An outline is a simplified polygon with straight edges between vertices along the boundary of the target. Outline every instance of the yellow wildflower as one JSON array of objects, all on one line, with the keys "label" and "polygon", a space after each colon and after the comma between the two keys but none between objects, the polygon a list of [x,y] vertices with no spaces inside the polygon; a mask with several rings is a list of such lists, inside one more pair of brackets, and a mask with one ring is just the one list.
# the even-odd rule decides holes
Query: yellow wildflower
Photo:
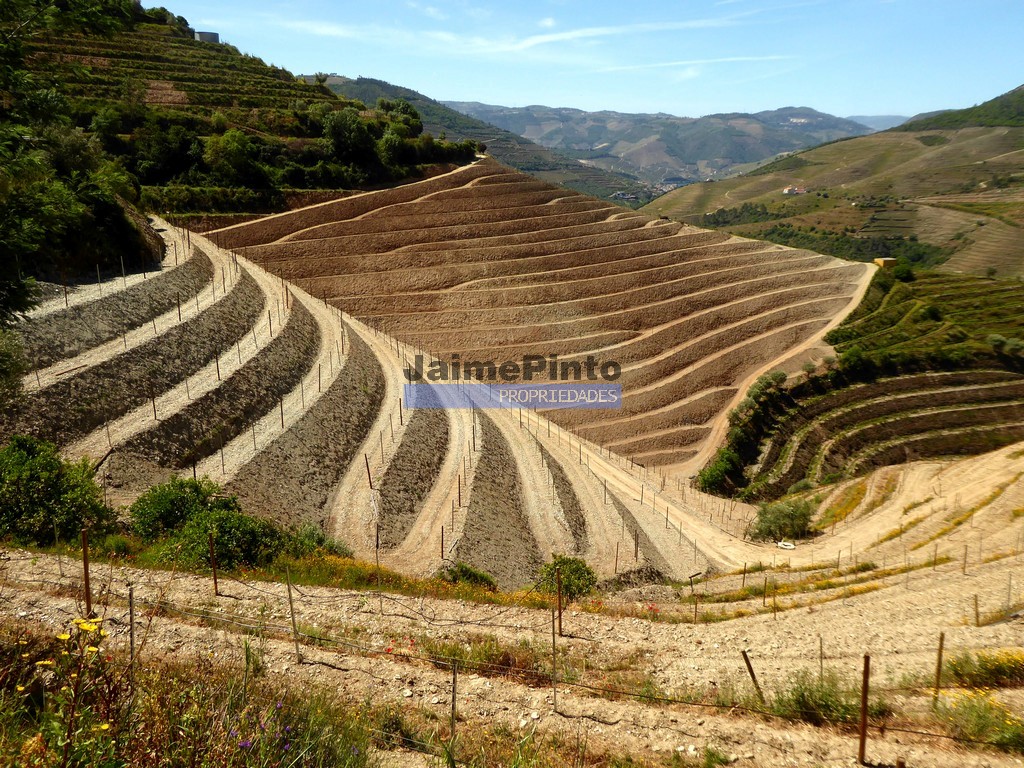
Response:
[{"label": "yellow wildflower", "polygon": [[92,653],[98,652],[98,647],[89,645],[91,646],[87,646],[86,651]]},{"label": "yellow wildflower", "polygon": [[66,641],[70,639],[70,635],[67,633],[61,633],[56,636],[58,640]]},{"label": "yellow wildflower", "polygon": [[79,625],[79,628],[83,631],[90,632],[94,632],[99,628],[97,624],[92,622],[84,622]]},{"label": "yellow wildflower", "polygon": [[16,688],[17,692],[23,692],[25,689],[25,687],[21,685],[17,685]]}]

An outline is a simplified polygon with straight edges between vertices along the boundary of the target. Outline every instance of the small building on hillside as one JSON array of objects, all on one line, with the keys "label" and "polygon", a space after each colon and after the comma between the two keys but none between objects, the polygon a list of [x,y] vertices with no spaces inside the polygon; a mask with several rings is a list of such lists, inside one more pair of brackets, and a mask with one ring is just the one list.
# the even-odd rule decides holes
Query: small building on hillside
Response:
[{"label": "small building on hillside", "polygon": [[194,31],[194,39],[201,42],[210,43],[219,43],[219,33],[204,31]]},{"label": "small building on hillside", "polygon": [[894,268],[897,264],[897,259],[889,257],[882,257],[873,259],[873,263],[880,268],[887,269]]},{"label": "small building on hillside", "polygon": [[808,190],[804,187],[795,186],[791,185],[784,188],[782,192],[785,195],[794,195],[805,194]]}]

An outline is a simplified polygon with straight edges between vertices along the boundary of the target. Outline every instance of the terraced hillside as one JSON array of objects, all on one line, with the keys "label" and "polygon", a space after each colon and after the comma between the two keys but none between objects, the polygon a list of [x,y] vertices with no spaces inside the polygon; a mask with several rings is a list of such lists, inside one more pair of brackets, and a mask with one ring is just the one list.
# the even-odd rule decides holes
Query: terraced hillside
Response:
[{"label": "terraced hillside", "polygon": [[139,207],[164,213],[240,214],[272,211],[323,199],[321,192],[378,186],[431,174],[436,166],[447,168],[473,160],[476,142],[452,143],[423,134],[422,119],[405,101],[371,105],[343,98],[226,44],[196,41],[186,21],[163,10],[134,7],[129,18],[117,18],[104,35],[69,29],[31,36],[24,44],[26,76],[60,94],[70,122],[94,141],[90,148],[115,158],[141,187]]},{"label": "terraced hillside", "polygon": [[869,267],[650,218],[551,186],[483,159],[471,167],[391,191],[362,195],[213,232],[217,243],[242,250],[249,259],[376,328],[444,358],[457,354],[464,360],[514,360],[528,354],[557,355],[562,362],[583,361],[588,355],[622,364],[623,410],[554,412],[551,418],[586,439],[640,463],[684,473],[698,465],[717,438],[716,422],[753,376],[811,346],[851,308],[867,284]]},{"label": "terraced hillside", "polygon": [[[1007,276],[1021,275],[1024,262],[1019,216],[1022,173],[1024,169],[1024,127],[1009,125],[1002,127],[967,127],[957,130],[912,130],[907,127],[829,144],[792,154],[736,178],[684,187],[660,197],[642,209],[653,215],[662,215],[697,224],[716,211],[734,211],[737,215],[724,228],[735,234],[791,242],[792,232],[778,233],[780,225],[788,225],[804,237],[821,242],[817,249],[830,253],[824,235],[850,236],[862,241],[879,238],[877,256],[897,245],[891,238],[905,238],[910,247],[917,243],[934,246],[927,259],[948,259],[942,269],[984,275],[990,267]],[[743,216],[743,205],[764,206],[763,216]],[[805,188],[806,194],[783,195],[787,187]]]},{"label": "terraced hillside", "polygon": [[[410,573],[430,574],[455,557],[480,566],[509,589],[532,581],[538,565],[560,551],[586,557],[604,578],[649,565],[672,576],[709,562],[668,509],[654,510],[658,492],[644,491],[642,472],[617,459],[618,487],[590,469],[592,447],[550,424],[507,411],[490,418],[467,411],[410,411],[402,405],[403,362],[421,351],[363,324],[237,254],[223,250],[205,238],[160,223],[168,250],[160,272],[122,277],[68,291],[37,307],[19,329],[30,350],[33,369],[23,378],[24,398],[0,418],[0,437],[26,433],[52,441],[69,457],[87,457],[97,470],[111,504],[128,503],[153,484],[173,476],[209,475],[237,495],[247,510],[290,524],[314,523],[348,543],[354,551]],[[518,525],[508,529],[509,499],[517,499]],[[523,550],[519,560],[506,553]]]},{"label": "terraced hillside", "polygon": [[153,24],[140,24],[129,34],[111,38],[86,35],[42,38],[31,42],[30,53],[36,64],[55,67],[61,78],[63,92],[71,98],[106,103],[123,98],[126,79],[145,86],[140,96],[146,104],[172,106],[177,110],[204,116],[219,108],[231,119],[245,123],[252,119],[251,109],[263,110],[263,119],[290,117],[289,101],[336,103],[337,99],[321,89],[298,80],[285,70],[268,66],[256,56],[240,56],[231,46],[200,42],[183,35],[175,35],[169,27]]},{"label": "terraced hillside", "polygon": [[[566,286],[537,272],[536,261],[555,259],[555,271],[597,282],[578,317],[595,330],[585,344],[597,345],[603,334],[643,340],[675,327],[671,317],[637,335],[630,325],[602,326],[601,321],[686,306],[656,291],[694,278],[669,271],[667,280],[643,282],[645,273],[692,267],[699,281],[687,299],[743,287],[730,261],[754,255],[740,270],[752,289],[793,273],[794,260],[811,279],[768,292],[772,300],[810,291],[792,307],[822,302],[813,278],[833,276],[832,296],[846,307],[868,273],[861,267],[649,219],[538,183],[490,162],[483,162],[419,184],[345,199],[218,232],[215,241],[241,240],[234,252],[185,231],[166,228],[167,243],[190,257],[175,265],[169,256],[160,275],[114,280],[52,299],[24,326],[55,359],[25,376],[26,400],[2,422],[3,435],[22,430],[58,441],[66,455],[91,457],[113,503],[127,503],[152,483],[174,475],[208,475],[239,495],[247,510],[290,523],[311,522],[346,542],[356,555],[411,574],[430,574],[458,559],[490,573],[508,590],[533,583],[539,564],[562,552],[584,557],[602,579],[683,579],[773,560],[774,547],[744,540],[754,509],[695,492],[678,476],[632,460],[615,446],[634,445],[650,458],[677,436],[708,446],[737,382],[697,396],[658,412],[650,433],[631,435],[614,419],[571,424],[576,413],[517,411],[411,411],[402,404],[403,367],[418,353],[431,357],[447,338],[471,338],[453,319],[493,313],[463,354],[509,354],[495,341],[504,330],[529,352],[529,341],[565,343],[567,360],[589,348],[572,346],[573,336],[544,337],[544,326],[567,326],[564,302],[526,302],[516,294],[558,298]],[[1007,421],[1020,398],[1020,376],[997,372],[966,379],[921,379],[919,386],[879,395],[885,383],[806,413],[808,435],[828,430],[833,441],[805,462],[814,437],[776,447],[776,462],[821,466],[820,479],[848,460],[863,469],[892,460],[875,456],[904,435],[925,456],[931,441],[962,436],[998,408]],[[815,340],[813,332],[766,360],[750,360],[750,346],[766,351],[775,326],[745,345],[731,336],[779,309],[753,295],[734,298],[749,314],[692,313],[717,323],[705,337],[734,339],[709,357],[742,379]],[[672,347],[634,358],[633,370],[656,369],[647,391],[632,381],[629,388],[670,398],[673,384],[701,371],[704,362],[671,372]],[[46,326],[61,336],[82,317],[117,317],[130,307],[117,329],[61,347],[47,341]],[[285,253],[290,244],[318,251],[329,243],[343,252],[325,263],[352,267],[351,274],[309,275],[318,262]],[[883,544],[868,513],[826,543],[860,548]],[[461,302],[475,292],[459,286],[466,280],[498,286],[475,301],[494,300],[495,309]],[[398,310],[406,299],[416,320],[427,313],[446,334],[428,333]],[[832,320],[785,315],[781,328],[823,328]],[[653,290],[654,300],[619,312],[624,292]],[[538,207],[561,225],[523,232],[522,221],[536,223]],[[683,427],[659,426],[678,412],[696,415]],[[813,546],[793,554],[792,563],[816,564]],[[411,268],[400,262],[418,257],[439,264],[439,269]],[[891,498],[885,483],[853,500]],[[849,501],[822,501],[822,521]],[[261,245],[285,221],[293,234]],[[299,272],[293,284],[260,264],[282,273]],[[451,289],[412,290],[424,281]],[[942,436],[925,427],[943,417]],[[326,231],[336,234],[329,242],[309,236]]]},{"label": "terraced hillside", "polygon": [[757,475],[746,492],[752,497],[779,497],[802,480],[814,485],[865,473],[873,468],[931,457],[981,453],[1024,439],[1024,376],[1004,371],[959,372],[935,373],[898,377],[845,388],[802,403],[772,436],[760,460]]}]

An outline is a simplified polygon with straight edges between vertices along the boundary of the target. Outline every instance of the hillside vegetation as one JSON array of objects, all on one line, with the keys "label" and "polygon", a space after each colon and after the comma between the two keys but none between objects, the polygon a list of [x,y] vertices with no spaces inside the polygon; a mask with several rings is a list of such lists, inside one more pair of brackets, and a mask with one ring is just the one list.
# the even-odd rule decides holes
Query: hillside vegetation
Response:
[{"label": "hillside vegetation", "polygon": [[405,102],[384,101],[369,108],[359,101],[339,98],[322,86],[309,84],[229,45],[194,41],[186,20],[160,9],[144,11],[136,6],[124,27],[108,37],[76,32],[33,38],[25,48],[34,76],[47,78],[67,101],[72,122],[99,143],[107,154],[118,159],[142,189],[141,203],[156,210],[199,211],[277,210],[284,207],[283,189],[351,188],[397,181],[416,174],[422,165],[470,161],[475,151],[475,143],[451,144],[425,134],[418,114]]},{"label": "hillside vegetation", "polygon": [[900,126],[897,130],[914,131],[941,129],[946,130],[982,126],[992,127],[1011,126],[1024,127],[1024,85],[979,105],[968,108],[945,111],[931,116],[912,120]]},{"label": "hillside vegetation", "polygon": [[753,387],[739,409],[730,415],[731,429],[727,443],[701,474],[700,483],[706,490],[757,498],[776,498],[801,483],[820,484],[861,474],[875,467],[927,457],[981,453],[1024,438],[1024,411],[1021,406],[1020,372],[1024,370],[1024,305],[1018,282],[934,273],[906,273],[907,281],[896,280],[888,270],[875,275],[861,305],[825,337],[839,353],[822,371],[809,367],[805,380],[787,388]]}]

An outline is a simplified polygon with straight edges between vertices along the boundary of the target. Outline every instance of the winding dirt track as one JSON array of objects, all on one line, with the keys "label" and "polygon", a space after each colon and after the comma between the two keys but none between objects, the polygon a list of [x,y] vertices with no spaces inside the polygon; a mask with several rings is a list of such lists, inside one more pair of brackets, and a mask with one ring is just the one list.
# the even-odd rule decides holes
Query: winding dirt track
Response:
[{"label": "winding dirt track", "polygon": [[[275,292],[274,297],[286,306],[297,300],[313,315],[319,329],[320,343],[318,355],[309,362],[307,372],[298,386],[282,398],[282,406],[262,416],[249,432],[241,434],[223,447],[223,464],[221,456],[210,456],[198,465],[197,471],[221,482],[227,482],[257,453],[298,421],[318,400],[339,375],[347,359],[341,316],[337,310],[321,301],[314,299],[301,289],[290,286],[286,289],[287,298],[273,277],[239,257],[235,259],[252,275],[259,275],[265,289]],[[253,332],[253,355],[258,354],[261,323]],[[226,259],[229,255],[227,251],[220,251]],[[269,341],[269,328],[265,341]]]},{"label": "winding dirt track", "polygon": [[376,549],[376,501],[367,476],[368,471],[373,480],[373,489],[377,488],[404,434],[405,418],[400,412],[404,405],[402,401],[403,364],[396,355],[394,343],[357,321],[349,319],[347,324],[371,349],[383,368],[387,387],[382,407],[358,454],[362,461],[358,459],[348,468],[325,513],[330,533],[346,542],[356,556],[372,559]]},{"label": "winding dirt track", "polygon": [[[254,328],[255,336],[248,338],[243,352],[241,346],[225,350],[220,356],[195,374],[168,391],[156,397],[155,402],[141,406],[66,448],[66,455],[75,457],[86,456],[96,460],[104,456],[110,447],[122,444],[154,425],[154,406],[158,420],[160,416],[177,412],[193,400],[217,388],[222,380],[227,378],[257,354],[259,347],[258,337],[263,337],[265,343],[270,340],[269,317]],[[223,267],[232,280],[227,284],[228,290],[234,290],[238,284],[239,273],[231,259],[230,255],[211,246],[207,249],[217,275]],[[261,270],[250,272],[256,280],[262,293],[265,306],[274,304],[280,297],[280,282]],[[188,316],[182,307],[182,322],[203,312],[204,298],[208,297],[206,306],[225,297],[225,283],[221,282],[219,289],[207,288],[192,302]],[[122,344],[115,341],[92,350],[75,359],[88,358],[88,364],[95,364],[122,353]],[[177,323],[177,311],[157,319],[158,328],[166,329]],[[210,245],[200,235],[193,235],[199,244]],[[281,327],[287,318],[287,313],[278,319],[277,328]],[[144,326],[135,333],[145,337],[148,326]],[[166,233],[177,232],[167,224]],[[285,306],[284,302],[277,301],[279,308]]]}]

